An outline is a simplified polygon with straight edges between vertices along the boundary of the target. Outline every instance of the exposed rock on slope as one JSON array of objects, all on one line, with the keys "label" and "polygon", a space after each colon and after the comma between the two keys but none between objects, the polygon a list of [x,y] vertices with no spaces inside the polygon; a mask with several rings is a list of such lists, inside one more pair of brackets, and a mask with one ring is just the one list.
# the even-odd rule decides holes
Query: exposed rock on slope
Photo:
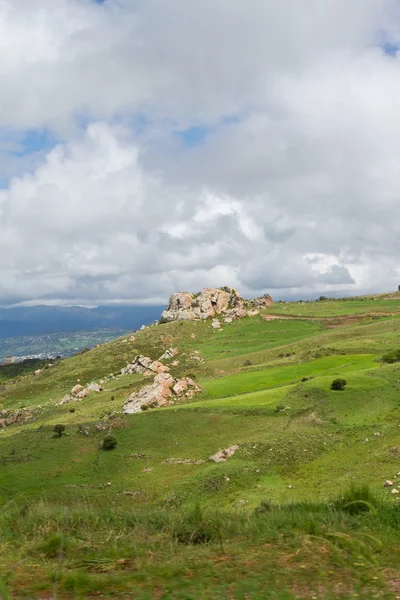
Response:
[{"label": "exposed rock on slope", "polygon": [[24,409],[20,409],[14,412],[11,412],[5,409],[5,410],[0,411],[0,428],[4,428],[8,426],[12,425],[16,423],[23,423],[32,418],[34,414],[33,410]]},{"label": "exposed rock on slope", "polygon": [[189,378],[180,380],[174,379],[169,373],[157,373],[152,384],[144,386],[139,392],[135,392],[130,395],[123,407],[124,414],[132,414],[149,408],[162,407],[168,406],[174,403],[174,399],[178,397],[191,397],[200,390],[196,383]]},{"label": "exposed rock on slope", "polygon": [[223,315],[229,319],[236,319],[257,314],[257,309],[271,306],[273,302],[271,296],[267,295],[261,298],[249,301],[244,299],[232,288],[205,288],[200,294],[193,294],[186,292],[179,292],[174,294],[170,297],[167,309],[162,313],[161,320],[162,323],[181,320],[204,320],[213,318],[217,315]]},{"label": "exposed rock on slope", "polygon": [[169,371],[169,367],[163,364],[159,361],[154,361],[150,358],[145,356],[139,355],[134,359],[133,363],[129,364],[121,370],[121,375],[132,374],[147,374],[148,372],[157,373],[163,373]]},{"label": "exposed rock on slope", "polygon": [[237,450],[239,449],[239,445],[233,445],[229,447],[219,451],[210,457],[210,460],[217,463],[224,462],[229,458],[234,455]]}]

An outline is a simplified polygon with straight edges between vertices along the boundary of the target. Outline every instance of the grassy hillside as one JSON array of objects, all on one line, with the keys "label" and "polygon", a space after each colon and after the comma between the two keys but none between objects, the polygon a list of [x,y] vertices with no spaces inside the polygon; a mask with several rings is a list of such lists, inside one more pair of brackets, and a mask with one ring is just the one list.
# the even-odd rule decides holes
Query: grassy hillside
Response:
[{"label": "grassy hillside", "polygon": [[[400,295],[301,303],[277,304],[260,315],[233,322],[216,331],[205,322],[181,322],[155,326],[84,353],[55,363],[36,375],[31,371],[0,375],[1,410],[32,410],[32,419],[0,429],[0,527],[1,535],[0,571],[12,598],[87,598],[99,595],[109,598],[227,598],[399,598],[398,544],[399,496],[384,487],[385,480],[400,481],[400,363],[386,364],[380,358],[400,345]],[[176,357],[165,361],[174,377],[191,376],[201,387],[201,393],[176,405],[132,415],[121,414],[125,398],[149,382],[141,375],[118,376],[120,370],[140,353],[157,360],[169,346],[179,349]],[[93,393],[79,402],[56,406],[76,383],[97,382],[113,374],[102,393]],[[234,444],[240,447],[230,459],[218,464],[208,460],[211,455]],[[100,450],[100,442],[110,430],[119,439],[113,451]],[[348,381],[344,391],[332,391],[330,385],[338,376]],[[54,437],[53,426],[63,423],[66,435]]]}]

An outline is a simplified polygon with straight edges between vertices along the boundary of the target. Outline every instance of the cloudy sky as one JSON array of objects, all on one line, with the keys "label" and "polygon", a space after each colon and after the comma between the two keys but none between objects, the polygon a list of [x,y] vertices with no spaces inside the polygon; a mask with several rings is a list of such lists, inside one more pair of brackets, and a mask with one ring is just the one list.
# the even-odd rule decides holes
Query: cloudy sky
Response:
[{"label": "cloudy sky", "polygon": [[400,281],[400,55],[400,2],[391,0],[175,0],[0,0],[0,304],[33,303],[163,302],[172,291],[230,284],[249,297],[266,291],[277,297],[314,297],[322,292],[334,295],[396,289]]}]

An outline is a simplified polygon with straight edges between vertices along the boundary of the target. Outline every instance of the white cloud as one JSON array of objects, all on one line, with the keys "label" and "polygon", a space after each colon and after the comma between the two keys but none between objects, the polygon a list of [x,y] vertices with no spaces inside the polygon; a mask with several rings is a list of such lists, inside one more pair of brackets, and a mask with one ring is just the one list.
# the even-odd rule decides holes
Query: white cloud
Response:
[{"label": "white cloud", "polygon": [[[0,175],[15,175],[0,195],[0,299],[4,302],[43,300],[89,302],[135,299],[163,298],[176,289],[231,284],[248,294],[263,292],[304,295],[320,292],[398,288],[400,169],[399,58],[386,55],[380,45],[400,39],[400,9],[393,0],[310,0],[306,3],[290,0],[192,0],[107,0],[102,6],[87,0],[54,0],[0,0],[0,129],[8,132],[0,146],[3,162]],[[25,130],[45,127],[57,135],[60,143],[50,151],[26,157],[11,152]],[[172,132],[194,124],[208,128],[203,143],[188,149]]]}]

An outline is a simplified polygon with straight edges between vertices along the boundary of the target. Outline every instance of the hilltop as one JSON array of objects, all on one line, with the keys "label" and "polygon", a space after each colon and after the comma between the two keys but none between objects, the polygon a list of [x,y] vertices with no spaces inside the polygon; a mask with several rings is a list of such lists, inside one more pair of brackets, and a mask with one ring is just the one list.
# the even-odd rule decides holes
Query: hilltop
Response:
[{"label": "hilltop", "polygon": [[[400,483],[400,366],[396,353],[400,346],[400,294],[289,303],[257,302],[234,319],[231,288],[228,302],[206,318],[172,318],[70,358],[40,365],[27,365],[24,373],[1,368],[0,495],[4,509],[0,516],[3,539],[1,566],[14,597],[49,598],[55,580],[58,598],[89,597],[98,592],[109,598],[296,598],[375,597],[396,598],[398,574],[397,524]],[[162,381],[163,402],[137,401]],[[106,434],[117,437],[117,447],[109,452],[99,448]],[[331,383],[338,378],[346,380],[344,390],[331,390]],[[133,400],[139,409],[131,415],[122,409]],[[56,436],[52,430],[57,423],[65,426],[64,435]],[[318,552],[320,565],[312,559]]]}]

